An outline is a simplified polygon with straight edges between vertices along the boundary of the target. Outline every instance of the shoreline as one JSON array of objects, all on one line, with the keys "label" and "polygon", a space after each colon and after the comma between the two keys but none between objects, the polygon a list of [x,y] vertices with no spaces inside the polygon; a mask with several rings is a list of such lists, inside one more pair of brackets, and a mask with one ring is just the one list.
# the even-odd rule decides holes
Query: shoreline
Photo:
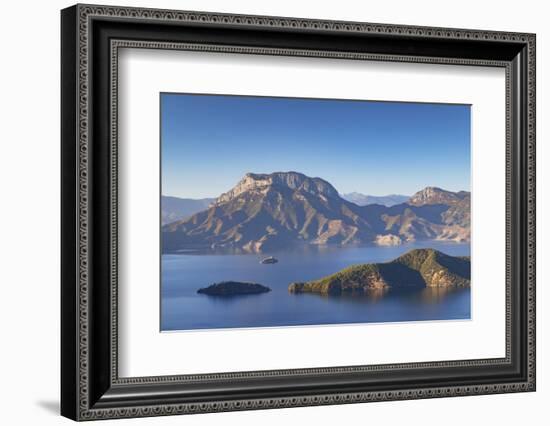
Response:
[{"label": "shoreline", "polygon": [[452,240],[420,240],[411,242],[404,242],[398,245],[381,245],[373,243],[346,245],[344,246],[336,244],[300,244],[281,249],[258,252],[247,251],[239,249],[227,249],[195,248],[190,247],[176,250],[161,251],[161,257],[167,255],[188,255],[199,256],[222,255],[246,255],[259,257],[279,254],[284,253],[313,253],[317,252],[320,253],[333,252],[343,250],[354,250],[366,248],[385,250],[393,250],[401,248],[406,249],[411,247],[418,248],[434,248],[438,246],[471,246],[471,242],[460,242]]}]

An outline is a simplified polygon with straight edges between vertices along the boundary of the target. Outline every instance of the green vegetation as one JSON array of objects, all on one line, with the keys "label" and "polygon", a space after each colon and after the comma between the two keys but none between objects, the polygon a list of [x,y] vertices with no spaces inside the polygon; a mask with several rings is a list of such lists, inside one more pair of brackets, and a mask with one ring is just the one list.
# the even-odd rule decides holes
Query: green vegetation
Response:
[{"label": "green vegetation", "polygon": [[364,291],[389,288],[455,287],[466,287],[470,285],[470,257],[454,257],[433,249],[415,249],[387,263],[376,263],[351,266],[329,276],[316,280],[307,282],[290,284],[288,290],[292,293],[302,293],[306,292],[328,294],[338,294],[344,292]]}]

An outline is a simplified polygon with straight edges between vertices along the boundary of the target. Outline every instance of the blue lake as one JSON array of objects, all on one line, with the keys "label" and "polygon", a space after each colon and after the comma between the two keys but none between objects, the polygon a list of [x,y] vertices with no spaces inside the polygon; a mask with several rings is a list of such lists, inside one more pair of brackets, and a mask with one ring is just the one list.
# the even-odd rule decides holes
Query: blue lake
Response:
[{"label": "blue lake", "polygon": [[[265,254],[276,256],[279,262],[275,264],[259,264],[262,256],[251,254],[166,254],[162,256],[161,311],[161,331],[226,328],[290,326],[305,325],[464,319],[470,319],[470,289],[424,289],[418,290],[374,292],[362,295],[323,296],[315,294],[289,294],[288,287],[289,283],[321,278],[354,264],[389,261],[414,248],[434,248],[450,255],[470,255],[470,245],[429,241],[392,247],[367,246],[346,248],[330,247],[291,250]],[[198,289],[216,282],[228,280],[254,282],[270,287],[272,291],[268,293],[227,297],[215,297],[197,293]]]}]

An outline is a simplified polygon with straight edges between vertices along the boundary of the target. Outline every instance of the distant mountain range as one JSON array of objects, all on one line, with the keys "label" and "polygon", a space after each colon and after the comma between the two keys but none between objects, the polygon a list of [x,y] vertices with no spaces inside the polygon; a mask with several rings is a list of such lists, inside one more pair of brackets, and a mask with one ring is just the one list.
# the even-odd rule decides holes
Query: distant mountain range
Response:
[{"label": "distant mountain range", "polygon": [[437,240],[470,241],[470,194],[464,191],[455,193],[434,187],[428,187],[418,192],[405,202],[388,207],[380,204],[359,205],[342,198],[330,183],[320,178],[311,178],[297,172],[278,172],[269,174],[247,173],[236,186],[216,199],[207,207],[189,217],[171,222],[162,227],[162,245],[165,252],[188,248],[233,249],[251,252],[263,252],[283,248],[295,244],[332,244],[347,245],[369,243],[392,245],[415,240]]},{"label": "distant mountain range", "polygon": [[367,195],[356,192],[346,194],[342,194],[341,197],[348,201],[352,202],[360,206],[363,206],[373,204],[379,204],[388,207],[406,202],[409,200],[410,196],[394,194],[383,196],[377,196]]},{"label": "distant mountain range", "polygon": [[195,199],[189,199],[166,196],[161,196],[161,217],[162,225],[180,220],[191,216],[196,213],[208,208],[211,203],[215,201],[215,198]]}]

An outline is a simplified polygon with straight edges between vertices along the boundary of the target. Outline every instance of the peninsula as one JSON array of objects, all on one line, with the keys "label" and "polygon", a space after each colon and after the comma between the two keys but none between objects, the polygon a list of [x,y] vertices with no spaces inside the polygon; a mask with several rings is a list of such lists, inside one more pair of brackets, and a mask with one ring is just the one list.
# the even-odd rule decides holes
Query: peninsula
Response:
[{"label": "peninsula", "polygon": [[346,292],[364,292],[369,290],[438,287],[470,287],[470,258],[450,256],[434,249],[414,249],[389,262],[362,264],[351,266],[329,276],[316,280],[305,282],[296,282],[289,285],[288,289],[289,293],[315,293],[331,295]]}]

